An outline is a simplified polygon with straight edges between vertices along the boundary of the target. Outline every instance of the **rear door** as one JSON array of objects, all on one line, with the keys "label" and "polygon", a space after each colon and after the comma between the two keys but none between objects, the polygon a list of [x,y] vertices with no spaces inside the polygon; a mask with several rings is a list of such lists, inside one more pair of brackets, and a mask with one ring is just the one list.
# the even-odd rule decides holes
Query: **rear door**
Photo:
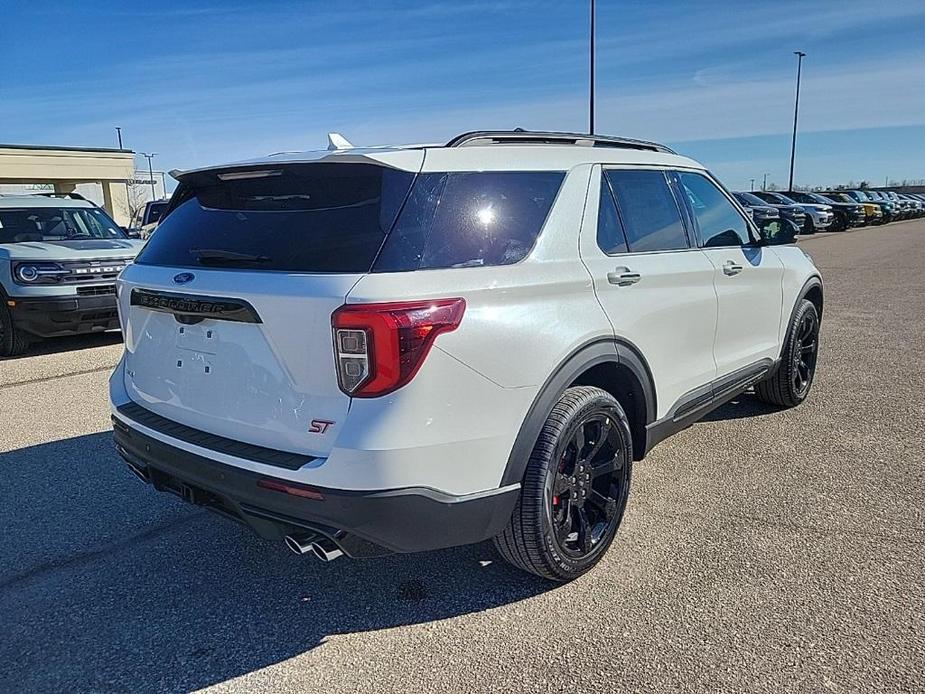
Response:
[{"label": "rear door", "polygon": [[718,303],[718,315],[714,351],[718,379],[765,359],[777,359],[780,349],[778,339],[781,314],[783,265],[775,254],[753,242],[749,224],[729,196],[713,180],[703,173],[683,171],[677,174],[680,185],[685,194],[694,221],[699,243],[714,269],[714,279]]},{"label": "rear door", "polygon": [[614,328],[615,336],[636,346],[649,364],[657,390],[657,416],[662,417],[684,396],[710,385],[715,375],[713,347],[717,310],[713,279],[714,267],[688,236],[677,199],[666,172],[661,170],[605,168],[592,182],[580,243],[581,258],[592,275],[595,291]]},{"label": "rear door", "polygon": [[[338,388],[330,318],[357,281],[369,270],[411,186],[414,173],[366,161],[283,165],[196,173],[184,178],[173,207],[135,262],[121,276],[118,300],[126,336],[125,381],[132,400],[158,415],[194,428],[248,443],[322,457],[330,451],[351,400]],[[326,422],[321,435],[314,422]]]}]

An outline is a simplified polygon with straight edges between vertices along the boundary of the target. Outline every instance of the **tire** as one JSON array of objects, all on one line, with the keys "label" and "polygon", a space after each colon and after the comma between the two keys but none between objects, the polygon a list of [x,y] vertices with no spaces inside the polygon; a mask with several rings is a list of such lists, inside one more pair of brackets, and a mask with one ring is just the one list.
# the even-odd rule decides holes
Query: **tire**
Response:
[{"label": "tire", "polygon": [[804,223],[804,227],[802,233],[805,235],[811,235],[815,233],[815,229],[813,221],[811,217],[807,213]]},{"label": "tire", "polygon": [[507,527],[492,540],[504,560],[521,569],[553,581],[565,582],[576,578],[593,568],[608,549],[622,520],[629,494],[632,465],[632,438],[626,414],[617,400],[607,392],[595,387],[581,386],[567,389],[553,408],[542,429],[531,455],[522,484],[521,493]]},{"label": "tire", "polygon": [[11,357],[18,356],[26,352],[30,344],[29,338],[23,333],[14,327],[9,311],[5,305],[0,305],[0,357]]},{"label": "tire", "polygon": [[756,396],[760,401],[783,407],[794,407],[803,402],[811,391],[818,355],[820,321],[818,312],[814,304],[804,298],[794,315],[788,330],[780,364],[773,376],[755,385]]}]

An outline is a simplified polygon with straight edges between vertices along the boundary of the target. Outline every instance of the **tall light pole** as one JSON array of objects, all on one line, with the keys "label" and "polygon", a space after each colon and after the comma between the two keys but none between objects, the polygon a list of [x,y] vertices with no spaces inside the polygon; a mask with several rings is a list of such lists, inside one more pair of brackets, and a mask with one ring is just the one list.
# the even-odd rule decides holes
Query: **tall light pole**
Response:
[{"label": "tall light pole", "polygon": [[152,193],[152,200],[157,200],[156,192],[155,183],[153,175],[153,169],[152,162],[153,158],[158,154],[156,153],[147,153],[141,152],[140,154],[146,158],[147,158],[149,167],[149,177]]},{"label": "tall light pole", "polygon": [[797,127],[800,89],[802,60],[806,53],[799,51],[793,51],[798,58],[798,67],[797,76],[794,115],[792,141],[790,163],[790,173],[788,190],[793,190],[794,167],[795,159],[795,151],[797,132]]},{"label": "tall light pole", "polygon": [[756,179],[752,178],[750,180],[750,191],[753,192],[754,192],[754,186],[755,180]]},{"label": "tall light pole", "polygon": [[115,129],[117,133],[118,145],[119,149],[121,150],[123,149],[122,132],[122,128],[116,125]]},{"label": "tall light pole", "polygon": [[593,135],[595,131],[594,116],[595,118],[595,107],[594,103],[595,95],[595,6],[595,0],[590,0],[590,51],[589,56],[590,64],[589,95],[589,134]]},{"label": "tall light pole", "polygon": [[762,191],[766,191],[767,189],[767,178],[769,174],[767,172],[763,174],[763,178]]}]

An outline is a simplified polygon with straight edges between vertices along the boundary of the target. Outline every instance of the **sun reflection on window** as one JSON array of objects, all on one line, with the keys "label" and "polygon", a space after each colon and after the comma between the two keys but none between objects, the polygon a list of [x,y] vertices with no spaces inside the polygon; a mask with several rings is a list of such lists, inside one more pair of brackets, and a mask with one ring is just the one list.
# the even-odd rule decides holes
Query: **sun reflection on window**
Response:
[{"label": "sun reflection on window", "polygon": [[476,217],[481,224],[485,226],[491,225],[495,221],[496,217],[495,211],[493,210],[491,206],[480,208],[476,213]]}]

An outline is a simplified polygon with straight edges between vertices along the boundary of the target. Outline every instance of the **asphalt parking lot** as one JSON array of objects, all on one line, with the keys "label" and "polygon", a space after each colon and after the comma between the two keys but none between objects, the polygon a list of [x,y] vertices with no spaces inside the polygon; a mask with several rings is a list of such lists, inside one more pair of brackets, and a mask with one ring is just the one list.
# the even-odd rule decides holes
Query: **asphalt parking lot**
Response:
[{"label": "asphalt parking lot", "polygon": [[570,585],[554,586],[507,567],[488,544],[374,561],[341,560],[325,565],[258,539],[243,528],[144,487],[127,472],[112,448],[105,384],[122,347],[115,336],[75,338],[45,346],[41,354],[0,362],[0,691],[315,691],[814,691],[925,691],[925,353],[925,220],[800,240],[822,269],[827,283],[821,359],[811,400],[793,411],[774,411],[745,395],[660,446],[636,469],[629,509],[616,542],[598,569]]}]

